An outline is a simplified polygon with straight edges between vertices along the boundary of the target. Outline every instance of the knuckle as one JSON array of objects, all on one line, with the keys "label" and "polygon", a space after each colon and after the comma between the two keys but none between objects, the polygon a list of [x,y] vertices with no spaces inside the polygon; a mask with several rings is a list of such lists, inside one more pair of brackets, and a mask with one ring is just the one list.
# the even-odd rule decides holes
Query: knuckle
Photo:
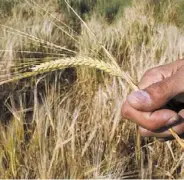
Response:
[{"label": "knuckle", "polygon": [[168,83],[164,81],[160,82],[154,84],[146,89],[149,94],[151,95],[153,101],[154,100],[160,100],[164,98],[165,98],[165,92],[168,90],[169,86],[168,88]]},{"label": "knuckle", "polygon": [[168,87],[167,86],[167,82],[166,84],[163,80],[163,82],[157,83],[155,87],[154,86],[154,91],[155,93],[160,95],[161,94],[165,92],[165,91]]}]

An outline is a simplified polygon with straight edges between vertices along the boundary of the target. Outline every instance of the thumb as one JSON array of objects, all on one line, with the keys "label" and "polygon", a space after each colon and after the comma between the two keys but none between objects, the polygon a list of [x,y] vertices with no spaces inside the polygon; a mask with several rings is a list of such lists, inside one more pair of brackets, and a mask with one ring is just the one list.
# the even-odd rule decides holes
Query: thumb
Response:
[{"label": "thumb", "polygon": [[171,99],[177,95],[183,92],[184,92],[184,68],[182,72],[182,70],[179,71],[175,74],[159,82],[153,84],[146,88],[142,90],[135,91],[129,95],[127,99],[130,105],[134,108],[138,110],[148,112],[153,111],[162,107]]}]

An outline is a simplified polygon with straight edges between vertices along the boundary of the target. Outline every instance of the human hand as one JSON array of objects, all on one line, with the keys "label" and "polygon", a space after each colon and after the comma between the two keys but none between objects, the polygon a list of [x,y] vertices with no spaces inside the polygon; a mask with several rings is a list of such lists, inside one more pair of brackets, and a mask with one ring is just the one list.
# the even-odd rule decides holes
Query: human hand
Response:
[{"label": "human hand", "polygon": [[[184,60],[179,60],[174,62],[167,65],[160,66],[149,70],[145,73],[138,86],[142,90],[135,91],[130,94],[127,99],[123,105],[122,110],[122,115],[126,118],[132,120],[139,125],[139,131],[142,136],[154,136],[160,138],[166,138],[171,136],[171,132],[167,129],[172,128],[177,134],[181,135],[184,131],[184,106],[182,110],[182,105],[184,105],[184,89]],[[171,102],[175,107],[170,107]]]}]

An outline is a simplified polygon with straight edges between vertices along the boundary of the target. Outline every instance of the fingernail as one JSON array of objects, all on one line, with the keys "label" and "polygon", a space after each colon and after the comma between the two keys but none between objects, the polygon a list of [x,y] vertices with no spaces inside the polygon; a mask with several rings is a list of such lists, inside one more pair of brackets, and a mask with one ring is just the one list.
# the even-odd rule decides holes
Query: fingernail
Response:
[{"label": "fingernail", "polygon": [[135,91],[131,93],[128,97],[128,101],[131,103],[135,104],[136,103],[143,103],[150,104],[151,103],[151,99],[149,94],[145,91],[141,90],[137,90],[139,91]]}]

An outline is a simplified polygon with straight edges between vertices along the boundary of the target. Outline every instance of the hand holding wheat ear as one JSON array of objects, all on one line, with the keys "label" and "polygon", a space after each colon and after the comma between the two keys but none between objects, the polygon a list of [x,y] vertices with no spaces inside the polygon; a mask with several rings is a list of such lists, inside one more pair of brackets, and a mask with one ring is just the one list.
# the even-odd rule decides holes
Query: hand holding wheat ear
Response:
[{"label": "hand holding wheat ear", "polygon": [[[89,57],[78,56],[78,57],[65,58],[52,61],[44,63],[42,63],[31,68],[30,67],[31,72],[29,72],[23,73],[13,77],[12,75],[9,79],[9,77],[6,79],[2,81],[0,81],[0,85],[2,85],[10,82],[14,82],[21,79],[31,77],[48,72],[59,70],[69,67],[85,66],[86,67],[98,69],[107,73],[113,76],[116,76],[122,78],[127,81],[127,82],[131,87],[133,90],[137,90],[139,89],[132,80],[127,73],[123,72],[118,65],[112,64],[107,62],[101,61],[97,59]],[[184,150],[184,143],[182,139],[180,139],[180,138],[173,129],[169,129],[170,132],[177,141],[181,146]]]},{"label": "hand holding wheat ear", "polygon": [[[170,127],[175,127],[176,133],[171,128],[170,131],[174,135],[183,133],[183,129],[184,123],[183,124],[184,112],[183,107],[182,107],[184,95],[184,85],[183,87],[184,79],[184,60],[177,60],[172,63],[150,69],[144,74],[139,83],[140,90],[132,92],[127,98],[126,102],[123,105],[122,109],[122,113],[125,118],[134,120],[140,127],[140,131],[141,135],[146,136],[155,136],[161,138],[167,137],[171,134],[166,130]],[[182,139],[179,143],[181,144]],[[161,131],[156,131],[160,129]]]},{"label": "hand holding wheat ear", "polygon": [[[184,140],[182,140],[172,128],[170,128],[168,129],[174,138],[175,138],[182,148],[183,150],[184,148]],[[132,89],[136,91],[139,90],[138,87],[136,88]]]}]

